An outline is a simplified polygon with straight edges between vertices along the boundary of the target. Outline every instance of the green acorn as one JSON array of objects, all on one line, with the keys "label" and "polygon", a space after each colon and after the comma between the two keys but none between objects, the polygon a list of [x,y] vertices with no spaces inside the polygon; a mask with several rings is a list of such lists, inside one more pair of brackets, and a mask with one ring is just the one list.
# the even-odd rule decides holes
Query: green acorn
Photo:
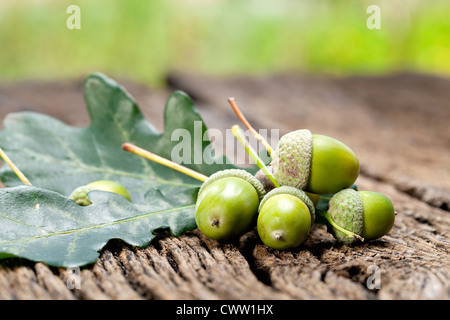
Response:
[{"label": "green acorn", "polygon": [[337,140],[327,136],[316,134],[312,134],[308,129],[302,129],[294,131],[282,136],[274,153],[272,163],[271,163],[274,176],[280,184],[294,187],[315,194],[332,194],[349,187],[355,182],[359,174],[359,160],[353,151],[343,143]]},{"label": "green acorn", "polygon": [[125,197],[129,201],[131,201],[131,197],[125,187],[118,183],[113,181],[105,180],[98,180],[100,181],[95,181],[84,186],[79,187],[73,191],[69,198],[75,201],[78,205],[83,206],[88,206],[92,204],[87,194],[92,191],[104,191],[109,192],[116,193]]},{"label": "green acorn", "polygon": [[272,190],[264,197],[259,206],[259,213],[257,223],[257,231],[259,236],[263,243],[269,247],[276,249],[288,249],[297,247],[305,241],[315,220],[315,209],[313,203],[305,192],[296,188],[287,186],[282,186]]},{"label": "green acorn", "polygon": [[383,236],[389,232],[393,226],[395,218],[395,211],[392,202],[383,194],[371,191],[356,191],[353,189],[344,189],[333,196],[330,201],[328,211],[325,216],[329,223],[327,228],[339,242],[349,244],[359,240],[371,240],[379,238]]},{"label": "green acorn", "polygon": [[195,218],[197,225],[201,232],[209,238],[217,240],[226,240],[241,235],[248,230],[255,224],[258,213],[259,204],[266,193],[260,181],[247,171],[238,169],[228,169],[213,174],[203,183],[199,191],[195,209]]},{"label": "green acorn", "polygon": [[247,171],[239,169],[229,169],[217,172],[208,177],[200,173],[164,158],[130,143],[124,143],[122,146],[123,150],[133,153],[160,164],[178,171],[198,180],[203,182],[199,190],[195,208],[195,221],[200,231],[209,238],[217,240],[227,240],[241,235],[252,227],[256,222],[259,204],[266,193],[264,188],[260,181]]}]

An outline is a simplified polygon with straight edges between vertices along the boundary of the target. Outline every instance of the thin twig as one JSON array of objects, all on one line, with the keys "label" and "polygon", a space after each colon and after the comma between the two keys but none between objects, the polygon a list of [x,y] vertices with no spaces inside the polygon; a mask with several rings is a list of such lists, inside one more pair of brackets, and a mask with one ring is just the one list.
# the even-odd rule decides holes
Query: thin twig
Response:
[{"label": "thin twig", "polygon": [[256,164],[272,182],[276,187],[280,187],[280,185],[273,175],[272,174],[268,169],[254,149],[252,148],[250,144],[245,137],[242,130],[238,125],[234,125],[231,129],[232,133],[238,141],[239,141],[246,151],[254,161]]},{"label": "thin twig", "polygon": [[268,152],[270,156],[272,156],[274,152],[272,148],[265,138],[258,133],[250,124],[245,117],[239,108],[236,103],[235,98],[231,97],[228,100],[228,101],[236,114],[241,121],[254,137],[261,143],[262,143]]},{"label": "thin twig", "polygon": [[9,166],[13,171],[25,185],[32,185],[28,179],[26,177],[11,160],[7,155],[1,147],[0,150],[0,156]]},{"label": "thin twig", "polygon": [[169,160],[148,151],[130,143],[125,143],[121,146],[123,150],[130,152],[143,157],[152,161],[173,169],[178,171],[198,180],[203,182],[208,179],[208,177],[200,173],[188,168]]}]

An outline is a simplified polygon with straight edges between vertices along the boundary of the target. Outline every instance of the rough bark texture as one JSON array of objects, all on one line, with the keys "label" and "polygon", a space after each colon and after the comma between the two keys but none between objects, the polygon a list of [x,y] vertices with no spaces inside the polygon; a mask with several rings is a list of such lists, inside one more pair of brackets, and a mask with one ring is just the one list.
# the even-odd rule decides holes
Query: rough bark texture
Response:
[{"label": "rough bark texture", "polygon": [[[147,248],[138,249],[116,240],[109,243],[95,264],[80,271],[80,289],[70,289],[72,273],[67,270],[18,259],[7,259],[0,262],[0,299],[450,299],[450,293],[450,102],[450,80],[431,76],[407,74],[378,77],[355,77],[345,78],[280,75],[261,77],[210,78],[191,74],[173,74],[168,77],[169,90],[149,89],[131,82],[120,81],[136,99],[149,120],[162,130],[163,104],[173,89],[182,89],[193,97],[208,127],[225,131],[238,121],[225,100],[233,95],[255,129],[280,129],[280,135],[295,129],[308,128],[313,132],[333,136],[349,145],[360,157],[362,170],[357,182],[360,189],[382,192],[392,199],[397,213],[395,224],[390,233],[379,240],[355,245],[342,245],[336,242],[323,226],[315,226],[306,242],[295,250],[285,251],[272,250],[261,243],[254,229],[233,243],[221,243],[208,239],[196,230],[177,238],[160,234]],[[0,85],[0,119],[10,112],[32,110],[53,115],[72,125],[87,125],[88,118],[84,105],[81,81],[67,83],[30,81],[25,83]]]}]

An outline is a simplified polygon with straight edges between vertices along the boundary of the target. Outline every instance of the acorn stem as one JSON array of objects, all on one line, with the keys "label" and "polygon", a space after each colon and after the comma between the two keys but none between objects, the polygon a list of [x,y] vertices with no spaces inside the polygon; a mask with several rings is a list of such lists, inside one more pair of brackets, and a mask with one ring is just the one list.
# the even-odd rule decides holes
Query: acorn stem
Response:
[{"label": "acorn stem", "polygon": [[203,182],[207,180],[208,177],[200,173],[188,168],[169,160],[155,154],[130,143],[124,143],[122,146],[122,150],[130,152],[145,158],[157,163],[173,169],[178,171],[191,177]]},{"label": "acorn stem", "polygon": [[276,187],[280,187],[280,185],[273,175],[268,169],[254,149],[251,147],[250,143],[246,140],[242,130],[238,125],[234,125],[231,129],[232,133],[235,137],[241,144],[244,148],[246,152],[247,152],[257,165],[272,182]]},{"label": "acorn stem", "polygon": [[330,213],[326,212],[325,212],[318,213],[327,220],[334,228],[350,237],[354,237],[362,241],[364,241],[364,238],[357,234],[353,232],[347,230],[339,226],[333,219]]},{"label": "acorn stem", "polygon": [[265,138],[263,137],[252,127],[243,114],[240,110],[235,101],[235,98],[231,97],[228,100],[229,103],[238,117],[245,126],[256,139],[261,143],[262,143],[268,152],[270,156],[272,156],[274,152],[272,148]]},{"label": "acorn stem", "polygon": [[9,165],[9,166],[22,182],[26,185],[32,185],[28,179],[26,177],[17,167],[11,160],[7,155],[1,147],[0,150],[0,156],[5,162],[5,163]]}]

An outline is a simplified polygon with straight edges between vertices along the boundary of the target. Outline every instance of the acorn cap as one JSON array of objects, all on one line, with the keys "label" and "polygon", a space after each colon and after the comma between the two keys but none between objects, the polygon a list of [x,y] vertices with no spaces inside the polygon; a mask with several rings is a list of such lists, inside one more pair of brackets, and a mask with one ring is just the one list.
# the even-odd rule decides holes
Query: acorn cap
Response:
[{"label": "acorn cap", "polygon": [[[330,200],[329,205],[328,213],[330,213],[332,218],[337,225],[346,230],[354,233],[357,235],[361,235],[363,230],[364,216],[362,200],[358,192],[353,189],[349,188],[336,193]],[[358,240],[358,238],[347,235],[329,225],[329,230],[339,242],[349,244]]]},{"label": "acorn cap", "polygon": [[85,186],[81,186],[74,190],[70,196],[68,197],[71,199],[81,206],[88,206],[92,204],[92,203],[89,198],[88,195],[89,192],[97,190],[94,186],[90,186],[86,185]]},{"label": "acorn cap", "polygon": [[291,186],[303,190],[307,187],[311,169],[313,137],[311,132],[306,129],[300,129],[286,134],[280,138],[279,142],[274,154],[271,164],[274,176],[282,186]]},{"label": "acorn cap", "polygon": [[258,211],[261,211],[262,208],[266,202],[266,201],[272,197],[277,195],[288,194],[296,197],[306,204],[309,210],[311,217],[311,225],[313,225],[315,220],[315,208],[313,203],[311,200],[304,191],[298,189],[293,187],[287,186],[283,186],[276,188],[267,193],[267,194],[262,200],[260,203]]},{"label": "acorn cap", "polygon": [[251,184],[255,188],[257,193],[260,200],[262,200],[266,194],[264,187],[260,181],[247,171],[240,169],[227,169],[225,170],[219,171],[211,175],[201,186],[198,195],[200,195],[203,190],[208,186],[214,182],[220,179],[228,177],[235,177],[243,179]]}]

